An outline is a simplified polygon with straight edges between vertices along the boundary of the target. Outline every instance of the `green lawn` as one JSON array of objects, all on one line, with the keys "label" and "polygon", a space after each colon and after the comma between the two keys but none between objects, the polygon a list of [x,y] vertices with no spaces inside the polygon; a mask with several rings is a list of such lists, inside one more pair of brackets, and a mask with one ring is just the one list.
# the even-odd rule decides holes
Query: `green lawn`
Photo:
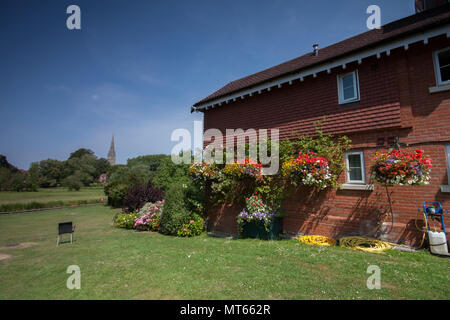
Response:
[{"label": "green lawn", "polygon": [[33,202],[67,201],[80,200],[86,200],[99,199],[105,196],[104,192],[102,187],[91,187],[87,188],[83,188],[79,191],[70,191],[66,188],[40,188],[38,192],[20,192],[4,191],[0,192],[0,204],[24,203]]},{"label": "green lawn", "polygon": [[[10,254],[12,259],[0,261],[0,299],[450,299],[450,259],[430,255],[427,251],[407,253],[390,250],[383,254],[359,252],[337,247],[327,248],[303,245],[294,240],[285,241],[232,240],[212,238],[205,235],[194,238],[180,238],[164,236],[157,233],[139,233],[135,231],[115,228],[111,224],[113,215],[118,211],[100,205],[97,206],[5,215],[0,216],[0,254]],[[74,244],[65,243],[56,248],[56,227],[58,222],[70,220],[77,224]],[[378,265],[381,269],[381,290],[369,290],[366,286],[368,265]],[[67,268],[71,265],[78,265],[81,270],[81,290],[66,289]],[[25,248],[4,247],[11,243],[36,242],[36,246]]]}]

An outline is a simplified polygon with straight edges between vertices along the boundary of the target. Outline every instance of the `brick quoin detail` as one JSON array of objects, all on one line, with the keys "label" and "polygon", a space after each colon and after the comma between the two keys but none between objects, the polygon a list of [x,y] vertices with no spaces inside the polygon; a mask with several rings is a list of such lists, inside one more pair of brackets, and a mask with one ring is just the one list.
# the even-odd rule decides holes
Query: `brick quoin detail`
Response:
[{"label": "brick quoin detail", "polygon": [[[436,85],[433,57],[433,51],[450,46],[450,39],[442,35],[429,40],[428,45],[421,42],[409,46],[408,51],[401,48],[393,50],[388,57],[385,53],[380,59],[373,57],[365,59],[360,66],[357,62],[347,65],[347,69],[338,68],[317,74],[316,78],[310,77],[267,91],[204,111],[204,129],[217,128],[225,134],[225,129],[267,129],[276,128],[280,130],[280,139],[289,138],[294,134],[309,135],[314,132],[313,122],[325,118],[323,132],[337,135],[346,134],[352,141],[352,150],[364,152],[366,180],[370,185],[370,164],[375,152],[388,151],[388,140],[398,136],[401,142],[408,143],[411,149],[421,148],[433,159],[432,178],[428,186],[399,186],[391,187],[394,217],[384,225],[378,235],[387,241],[416,245],[420,242],[422,234],[416,230],[414,223],[417,211],[424,200],[440,201],[444,208],[450,209],[450,193],[441,193],[440,185],[449,185],[445,151],[445,146],[450,144],[450,91],[430,93],[428,88]],[[379,222],[379,214],[389,209],[385,187],[375,184],[374,191],[338,190],[328,190],[313,194],[304,187],[294,190],[293,195],[285,201],[284,208],[288,214],[283,223],[284,231],[307,234],[319,234],[338,238],[345,235],[362,235],[372,230]],[[208,229],[237,235],[236,215],[243,209],[243,203],[225,203],[219,206],[208,204]],[[337,75],[358,70],[360,89],[360,101],[346,105],[338,105]],[[345,183],[345,174],[341,175],[340,182]],[[445,225],[450,231],[450,218]]]}]

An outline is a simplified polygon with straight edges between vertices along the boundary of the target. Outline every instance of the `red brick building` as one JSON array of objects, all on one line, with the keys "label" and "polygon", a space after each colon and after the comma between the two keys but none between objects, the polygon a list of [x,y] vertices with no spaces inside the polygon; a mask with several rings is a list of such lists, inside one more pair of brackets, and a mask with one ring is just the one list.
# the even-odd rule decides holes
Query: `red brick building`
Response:
[{"label": "red brick building", "polygon": [[[417,244],[421,237],[414,224],[416,213],[424,200],[438,200],[446,208],[450,209],[450,17],[450,4],[446,1],[419,1],[418,13],[370,31],[230,83],[194,105],[192,110],[204,112],[204,130],[215,128],[220,130],[241,128],[246,129],[279,128],[281,139],[290,137],[292,133],[309,134],[313,133],[313,122],[325,117],[324,132],[346,135],[352,140],[352,150],[346,155],[347,171],[340,178],[342,189],[328,190],[312,195],[299,188],[293,196],[285,201],[284,207],[288,215],[283,222],[284,231],[305,234],[320,234],[338,238],[344,235],[365,234],[379,224],[378,218],[388,205],[385,188],[370,184],[370,160],[377,151],[388,151],[396,137],[413,148],[422,148],[433,160],[432,179],[428,186],[397,186],[391,188],[394,214],[392,220],[385,222],[376,235],[383,239],[398,243]],[[214,231],[237,234],[236,216],[242,208],[242,204],[226,203],[208,208],[208,229]],[[445,4],[430,9],[441,2]]]}]

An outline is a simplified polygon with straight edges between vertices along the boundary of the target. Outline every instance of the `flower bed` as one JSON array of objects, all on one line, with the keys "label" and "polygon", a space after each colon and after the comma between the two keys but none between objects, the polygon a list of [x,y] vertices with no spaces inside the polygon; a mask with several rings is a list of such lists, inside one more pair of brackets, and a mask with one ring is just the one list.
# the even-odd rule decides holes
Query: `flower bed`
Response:
[{"label": "flower bed", "polygon": [[391,185],[424,185],[429,184],[431,167],[432,167],[432,159],[423,156],[424,151],[420,149],[416,149],[414,153],[401,150],[396,150],[386,153],[376,153],[374,160],[374,164],[372,167],[372,171],[371,178],[380,183]]},{"label": "flower bed", "polygon": [[189,213],[190,217],[191,216],[189,221],[183,225],[179,231],[178,230],[177,236],[182,237],[188,237],[197,236],[201,234],[203,230],[204,220],[197,214],[193,213]]},{"label": "flower bed", "polygon": [[160,218],[162,214],[162,208],[164,201],[159,201],[155,203],[147,203],[139,212],[137,217],[134,222],[134,226],[137,230],[144,231],[158,231],[160,226]]},{"label": "flower bed", "polygon": [[282,166],[282,175],[286,178],[290,179],[291,183],[296,186],[301,185],[316,187],[320,189],[326,189],[331,178],[328,161],[323,157],[317,156],[317,153],[310,153],[302,154],[301,151],[296,159],[284,162]]}]

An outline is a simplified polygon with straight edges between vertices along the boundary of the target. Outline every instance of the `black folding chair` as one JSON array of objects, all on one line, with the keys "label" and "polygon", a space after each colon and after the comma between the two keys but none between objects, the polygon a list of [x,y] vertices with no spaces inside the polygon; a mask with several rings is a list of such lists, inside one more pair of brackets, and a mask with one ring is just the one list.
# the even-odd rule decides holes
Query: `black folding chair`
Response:
[{"label": "black folding chair", "polygon": [[58,231],[57,246],[59,245],[60,239],[63,234],[70,234],[70,243],[72,243],[73,237],[73,233],[75,229],[75,225],[72,225],[72,222],[63,222],[58,224]]}]

